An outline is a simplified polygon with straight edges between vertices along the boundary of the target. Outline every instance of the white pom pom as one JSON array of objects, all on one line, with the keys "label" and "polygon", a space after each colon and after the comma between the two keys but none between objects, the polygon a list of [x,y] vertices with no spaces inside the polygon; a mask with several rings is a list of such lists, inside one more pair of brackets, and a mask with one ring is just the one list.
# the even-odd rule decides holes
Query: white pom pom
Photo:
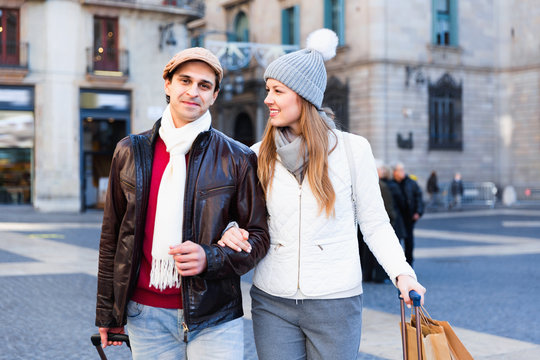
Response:
[{"label": "white pom pom", "polygon": [[335,32],[331,30],[322,28],[324,29],[319,29],[309,34],[306,41],[306,48],[317,51],[322,54],[324,61],[332,59],[336,54],[336,50],[338,43],[338,38]]}]

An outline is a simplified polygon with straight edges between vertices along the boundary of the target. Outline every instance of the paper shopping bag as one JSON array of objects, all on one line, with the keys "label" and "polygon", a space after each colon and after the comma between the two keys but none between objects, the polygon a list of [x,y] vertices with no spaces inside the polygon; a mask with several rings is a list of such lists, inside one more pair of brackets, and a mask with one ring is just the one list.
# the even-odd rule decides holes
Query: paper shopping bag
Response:
[{"label": "paper shopping bag", "polygon": [[465,347],[456,334],[449,323],[446,321],[442,321],[430,319],[435,323],[441,326],[444,330],[445,336],[447,340],[450,349],[452,360],[474,360],[472,356]]},{"label": "paper shopping bag", "polygon": [[[422,335],[421,344],[422,359],[427,360],[452,360],[450,351],[443,327],[430,321],[422,316],[421,319],[421,331]],[[416,321],[413,315],[410,323],[406,323],[406,330],[407,352],[408,359],[413,360],[418,359],[417,341],[416,334]]]}]

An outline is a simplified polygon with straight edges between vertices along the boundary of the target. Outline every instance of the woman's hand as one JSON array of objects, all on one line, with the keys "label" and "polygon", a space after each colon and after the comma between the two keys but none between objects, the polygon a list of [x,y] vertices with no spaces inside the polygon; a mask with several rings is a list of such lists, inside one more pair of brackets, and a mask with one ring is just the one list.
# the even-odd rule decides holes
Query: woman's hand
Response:
[{"label": "woman's hand", "polygon": [[251,245],[248,241],[249,236],[249,232],[239,227],[233,226],[223,234],[222,238],[218,242],[219,245],[223,247],[227,246],[232,249],[238,252],[244,251],[250,253],[252,249]]},{"label": "woman's hand", "polygon": [[411,276],[409,275],[399,275],[397,278],[397,286],[399,289],[402,297],[407,305],[408,308],[411,308],[412,302],[409,296],[409,291],[414,290],[421,295],[421,304],[424,305],[424,294],[426,293],[426,289]]}]

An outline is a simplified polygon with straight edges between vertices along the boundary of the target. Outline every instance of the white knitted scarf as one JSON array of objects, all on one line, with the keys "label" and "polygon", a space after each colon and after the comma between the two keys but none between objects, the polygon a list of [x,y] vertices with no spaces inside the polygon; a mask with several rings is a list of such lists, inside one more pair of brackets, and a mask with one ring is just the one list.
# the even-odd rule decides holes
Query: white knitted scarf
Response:
[{"label": "white knitted scarf", "polygon": [[158,193],[152,249],[152,267],[150,277],[150,285],[160,290],[170,287],[180,287],[180,278],[172,256],[168,254],[169,246],[179,245],[182,241],[184,196],[186,177],[186,166],[185,155],[190,149],[195,139],[200,133],[209,129],[211,124],[211,116],[209,110],[198,119],[179,128],[175,127],[168,105],[162,116],[159,134],[166,146],[166,150],[170,155],[170,159],[164,171],[160,184]]}]

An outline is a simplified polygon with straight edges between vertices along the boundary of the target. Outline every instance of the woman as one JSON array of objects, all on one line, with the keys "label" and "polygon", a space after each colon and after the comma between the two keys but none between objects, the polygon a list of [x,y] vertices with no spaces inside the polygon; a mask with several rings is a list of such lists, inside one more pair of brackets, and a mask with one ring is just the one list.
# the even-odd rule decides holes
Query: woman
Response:
[{"label": "woman", "polygon": [[[261,143],[255,144],[252,149],[258,154],[258,175],[266,195],[271,246],[267,255],[256,267],[251,291],[254,334],[259,359],[356,359],[361,338],[362,279],[356,231],[357,218],[366,242],[409,304],[408,291],[414,289],[423,295],[426,291],[416,280],[415,273],[406,261],[398,240],[389,222],[380,193],[377,172],[370,146],[364,138],[336,130],[331,119],[320,109],[326,84],[326,70],[323,61],[334,57],[338,38],[331,30],[321,29],[308,36],[307,48],[278,58],[267,67],[265,74],[267,96],[264,103],[269,107],[270,117]],[[232,227],[225,232],[219,244],[241,251],[249,249],[245,230]],[[356,171],[356,206],[352,202],[351,175],[344,140],[347,136],[349,141]]]}]

